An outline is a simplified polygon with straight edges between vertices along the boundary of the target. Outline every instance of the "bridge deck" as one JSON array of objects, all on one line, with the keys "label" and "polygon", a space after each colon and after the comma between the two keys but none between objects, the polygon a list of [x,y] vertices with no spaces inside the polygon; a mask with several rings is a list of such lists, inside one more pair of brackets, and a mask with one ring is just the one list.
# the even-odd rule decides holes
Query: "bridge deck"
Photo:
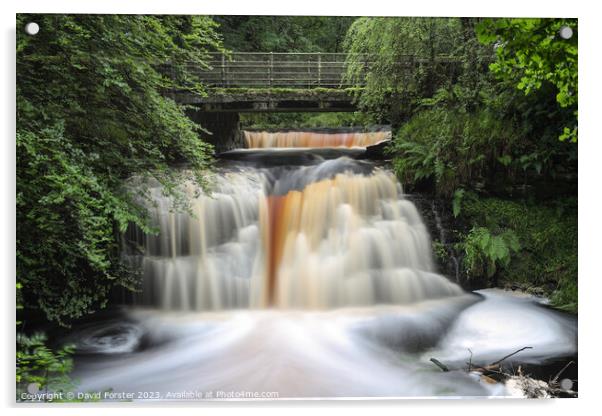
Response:
[{"label": "bridge deck", "polygon": [[209,94],[205,97],[188,93],[177,93],[173,94],[175,100],[182,104],[193,105],[206,112],[348,112],[356,110],[350,90],[317,88],[311,89],[289,89],[283,90],[264,88],[262,89],[210,89]]}]

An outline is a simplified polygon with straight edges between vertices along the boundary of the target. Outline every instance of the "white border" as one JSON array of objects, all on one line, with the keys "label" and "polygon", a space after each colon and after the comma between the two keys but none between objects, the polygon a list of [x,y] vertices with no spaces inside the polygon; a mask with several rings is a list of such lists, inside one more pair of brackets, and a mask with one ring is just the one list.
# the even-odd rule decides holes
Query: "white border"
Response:
[{"label": "white border", "polygon": [[2,366],[0,372],[2,403],[8,414],[34,414],[79,415],[83,413],[97,415],[115,411],[118,404],[90,404],[84,409],[76,405],[46,405],[42,407],[16,406],[14,402],[14,256],[15,216],[14,141],[15,124],[14,101],[15,96],[14,51],[15,12],[220,14],[373,15],[488,16],[557,17],[557,16],[579,17],[580,67],[580,101],[579,244],[579,318],[580,398],[575,400],[549,400],[531,401],[509,400],[425,400],[341,401],[218,402],[123,404],[130,414],[165,415],[167,409],[177,408],[178,414],[198,414],[194,406],[221,413],[248,412],[259,414],[303,414],[318,411],[365,415],[372,410],[385,414],[394,414],[430,411],[446,415],[465,415],[469,413],[506,416],[516,411],[564,415],[586,412],[600,394],[599,355],[600,343],[599,300],[601,279],[598,243],[600,234],[599,205],[602,152],[599,117],[602,93],[599,80],[600,66],[600,14],[595,13],[593,2],[562,1],[528,2],[521,0],[509,0],[502,2],[476,2],[467,0],[441,1],[422,0],[418,2],[410,1],[372,0],[364,2],[305,0],[298,2],[252,0],[227,1],[223,0],[205,1],[148,0],[142,1],[105,0],[96,2],[81,0],[27,0],[11,5],[2,2],[3,37],[2,82],[3,97],[0,101],[4,137],[1,142],[2,204],[2,243],[0,264],[4,267],[3,282],[2,356]]}]

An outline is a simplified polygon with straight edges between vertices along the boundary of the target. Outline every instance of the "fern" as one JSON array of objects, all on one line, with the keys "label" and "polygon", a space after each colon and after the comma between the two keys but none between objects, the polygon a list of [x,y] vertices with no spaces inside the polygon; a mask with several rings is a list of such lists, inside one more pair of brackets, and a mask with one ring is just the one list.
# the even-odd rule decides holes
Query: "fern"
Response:
[{"label": "fern", "polygon": [[513,253],[520,251],[520,244],[517,236],[513,231],[507,230],[497,235],[493,235],[490,230],[484,227],[475,227],[469,232],[464,244],[465,260],[469,277],[475,277],[484,274],[488,277],[492,277],[497,272],[499,268],[504,268],[509,266]]},{"label": "fern", "polygon": [[465,190],[461,188],[455,191],[453,196],[452,205],[452,209],[454,217],[458,217],[461,211],[461,206],[463,198],[465,194]]}]

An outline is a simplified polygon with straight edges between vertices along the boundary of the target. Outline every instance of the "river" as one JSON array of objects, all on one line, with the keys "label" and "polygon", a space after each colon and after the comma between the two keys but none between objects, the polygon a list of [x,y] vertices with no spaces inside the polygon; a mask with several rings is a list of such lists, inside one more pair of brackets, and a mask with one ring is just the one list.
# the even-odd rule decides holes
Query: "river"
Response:
[{"label": "river", "polygon": [[[577,354],[576,318],[546,308],[537,298],[514,296],[496,289],[469,293],[437,271],[433,261],[430,236],[415,205],[408,199],[394,175],[379,163],[359,158],[368,146],[385,141],[387,133],[245,132],[247,148],[227,153],[219,160],[209,196],[191,182],[182,185],[192,201],[189,212],[174,212],[159,186],[151,184],[152,203],[147,204],[160,234],[151,237],[132,227],[125,236],[124,261],[142,272],[141,291],[93,320],[77,325],[64,339],[78,345],[74,377],[79,380],[78,391],[132,393],[135,400],[175,399],[365,397],[484,397],[509,395],[505,385],[484,383],[476,375],[463,370],[467,361],[489,363],[524,346],[532,346],[511,359],[517,363],[538,365]],[[433,356],[453,369],[444,373],[429,360]],[[108,396],[100,400],[116,400],[121,396]]]}]

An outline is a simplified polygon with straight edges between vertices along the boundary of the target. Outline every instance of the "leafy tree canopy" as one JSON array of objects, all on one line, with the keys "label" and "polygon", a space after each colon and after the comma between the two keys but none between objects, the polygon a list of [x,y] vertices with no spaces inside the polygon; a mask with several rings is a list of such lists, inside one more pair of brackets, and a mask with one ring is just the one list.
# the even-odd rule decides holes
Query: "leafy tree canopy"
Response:
[{"label": "leafy tree canopy", "polygon": [[[131,221],[149,232],[146,213],[134,200],[145,195],[145,188],[138,188],[135,196],[123,188],[124,181],[133,175],[152,177],[164,185],[166,192],[177,196],[178,173],[169,167],[177,163],[187,163],[197,180],[202,181],[210,164],[210,147],[199,139],[199,128],[165,92],[172,88],[186,88],[202,94],[202,88],[186,70],[185,61],[204,66],[209,51],[220,50],[221,42],[214,20],[201,16],[51,15],[17,15],[17,27],[22,28],[29,20],[40,24],[40,32],[32,37],[19,30],[17,37],[17,278],[22,287],[25,307],[40,307],[49,319],[63,322],[90,312],[104,304],[111,288],[117,285],[133,288],[133,274],[119,263],[119,236]],[[168,78],[161,66],[171,63]]]},{"label": "leafy tree canopy", "polygon": [[[486,44],[495,44],[496,61],[489,66],[494,73],[502,78],[513,80],[517,88],[527,94],[540,90],[545,83],[551,83],[556,88],[556,100],[560,106],[574,111],[574,118],[572,124],[564,127],[560,139],[577,142],[578,64],[578,50],[577,19],[501,18],[503,19],[486,19],[477,26],[477,34],[480,41]],[[570,27],[573,33],[569,39],[562,38],[559,31],[564,27]]]},{"label": "leafy tree canopy", "polygon": [[224,37],[224,46],[234,51],[253,52],[343,52],[342,47],[343,41],[348,28],[355,18],[351,17],[304,16],[214,16],[215,21],[220,24],[220,30]]},{"label": "leafy tree canopy", "polygon": [[[432,94],[443,79],[447,78],[448,74],[442,65],[435,63],[435,56],[453,54],[461,43],[461,30],[460,19],[409,17],[391,18],[387,17],[371,18],[366,17],[357,19],[351,26],[345,40],[345,48],[348,53],[346,79],[352,83],[360,85],[365,82],[365,88],[359,92],[359,104],[363,109],[374,112],[390,107],[393,112],[402,111],[401,106],[409,106],[413,100]],[[381,113],[381,118],[386,118],[390,115]],[[420,60],[423,64],[414,64]]]}]

